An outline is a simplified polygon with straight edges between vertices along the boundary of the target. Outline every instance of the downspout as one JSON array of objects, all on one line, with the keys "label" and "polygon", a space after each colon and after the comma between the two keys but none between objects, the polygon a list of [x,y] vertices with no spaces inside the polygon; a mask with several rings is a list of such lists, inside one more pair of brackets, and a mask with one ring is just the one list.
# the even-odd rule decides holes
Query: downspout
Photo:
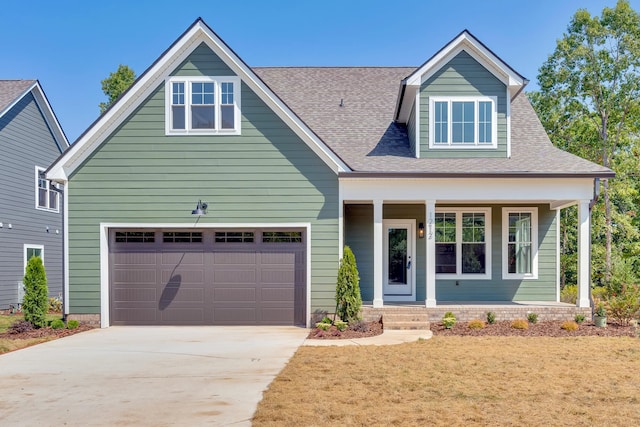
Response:
[{"label": "downspout", "polygon": [[589,202],[589,240],[590,238],[589,245],[589,297],[591,309],[592,319],[595,313],[595,305],[592,294],[591,287],[592,268],[591,255],[592,221],[591,222],[592,209],[597,202],[599,198],[600,190],[600,178],[595,178],[594,181],[593,199]]},{"label": "downspout", "polygon": [[65,290],[66,286],[65,275],[65,259],[66,255],[65,234],[65,200],[64,185],[61,189],[51,184],[50,188],[61,196],[60,201],[61,226],[62,246],[62,268],[61,273],[62,295],[62,318],[65,324],[67,323],[66,305]]}]

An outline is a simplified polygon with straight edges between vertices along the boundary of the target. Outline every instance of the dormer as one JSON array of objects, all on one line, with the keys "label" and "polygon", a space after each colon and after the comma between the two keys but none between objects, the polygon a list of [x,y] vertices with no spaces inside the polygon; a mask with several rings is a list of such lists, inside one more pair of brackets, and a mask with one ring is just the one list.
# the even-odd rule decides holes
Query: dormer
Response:
[{"label": "dormer", "polygon": [[510,157],[511,144],[510,127],[510,102],[524,88],[528,81],[503,61],[470,33],[465,30],[405,79],[401,83],[396,109],[396,121],[407,125],[409,140],[416,157],[431,158]]}]

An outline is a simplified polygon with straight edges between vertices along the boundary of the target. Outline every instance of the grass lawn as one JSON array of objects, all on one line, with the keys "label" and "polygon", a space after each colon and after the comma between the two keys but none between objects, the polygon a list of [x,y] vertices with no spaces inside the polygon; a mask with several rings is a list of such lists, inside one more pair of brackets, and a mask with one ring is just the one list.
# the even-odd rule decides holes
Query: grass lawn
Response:
[{"label": "grass lawn", "polygon": [[[45,337],[22,339],[8,339],[0,337],[0,354],[16,350],[53,339],[56,337]],[[25,318],[22,314],[16,314],[10,315],[0,314],[0,333],[8,332],[6,331],[15,321],[22,320]],[[61,314],[57,313],[58,314],[47,314],[46,318],[49,321],[62,318]]]},{"label": "grass lawn", "polygon": [[253,419],[254,425],[301,426],[352,425],[555,425],[640,425],[640,340],[636,338],[583,337],[567,338],[535,337],[436,337],[429,340],[393,346],[301,347],[265,393]]}]

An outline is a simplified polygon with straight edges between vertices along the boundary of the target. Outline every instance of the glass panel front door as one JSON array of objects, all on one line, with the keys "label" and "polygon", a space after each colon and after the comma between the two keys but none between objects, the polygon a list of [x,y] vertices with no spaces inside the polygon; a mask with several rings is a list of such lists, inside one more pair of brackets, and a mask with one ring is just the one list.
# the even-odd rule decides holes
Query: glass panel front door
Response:
[{"label": "glass panel front door", "polygon": [[383,259],[385,263],[383,288],[385,296],[412,296],[413,290],[412,286],[414,265],[413,254],[413,232],[414,226],[412,222],[404,221],[386,221],[384,229],[385,237],[384,247],[385,251]]}]

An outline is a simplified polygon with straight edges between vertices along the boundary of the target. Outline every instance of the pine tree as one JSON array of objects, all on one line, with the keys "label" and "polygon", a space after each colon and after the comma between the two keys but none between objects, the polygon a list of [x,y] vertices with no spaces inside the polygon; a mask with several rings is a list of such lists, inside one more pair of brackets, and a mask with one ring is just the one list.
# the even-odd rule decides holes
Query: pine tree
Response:
[{"label": "pine tree", "polygon": [[46,316],[48,308],[48,291],[46,274],[42,259],[38,256],[33,256],[28,261],[25,274],[23,281],[25,289],[25,293],[22,308],[25,314],[25,320],[31,323],[34,327],[38,328],[46,326]]},{"label": "pine tree", "polygon": [[343,258],[341,259],[338,273],[336,289],[336,301],[337,307],[336,312],[342,320],[347,321],[358,320],[360,317],[360,311],[362,303],[359,285],[359,275],[355,256],[349,247],[345,245]]}]

